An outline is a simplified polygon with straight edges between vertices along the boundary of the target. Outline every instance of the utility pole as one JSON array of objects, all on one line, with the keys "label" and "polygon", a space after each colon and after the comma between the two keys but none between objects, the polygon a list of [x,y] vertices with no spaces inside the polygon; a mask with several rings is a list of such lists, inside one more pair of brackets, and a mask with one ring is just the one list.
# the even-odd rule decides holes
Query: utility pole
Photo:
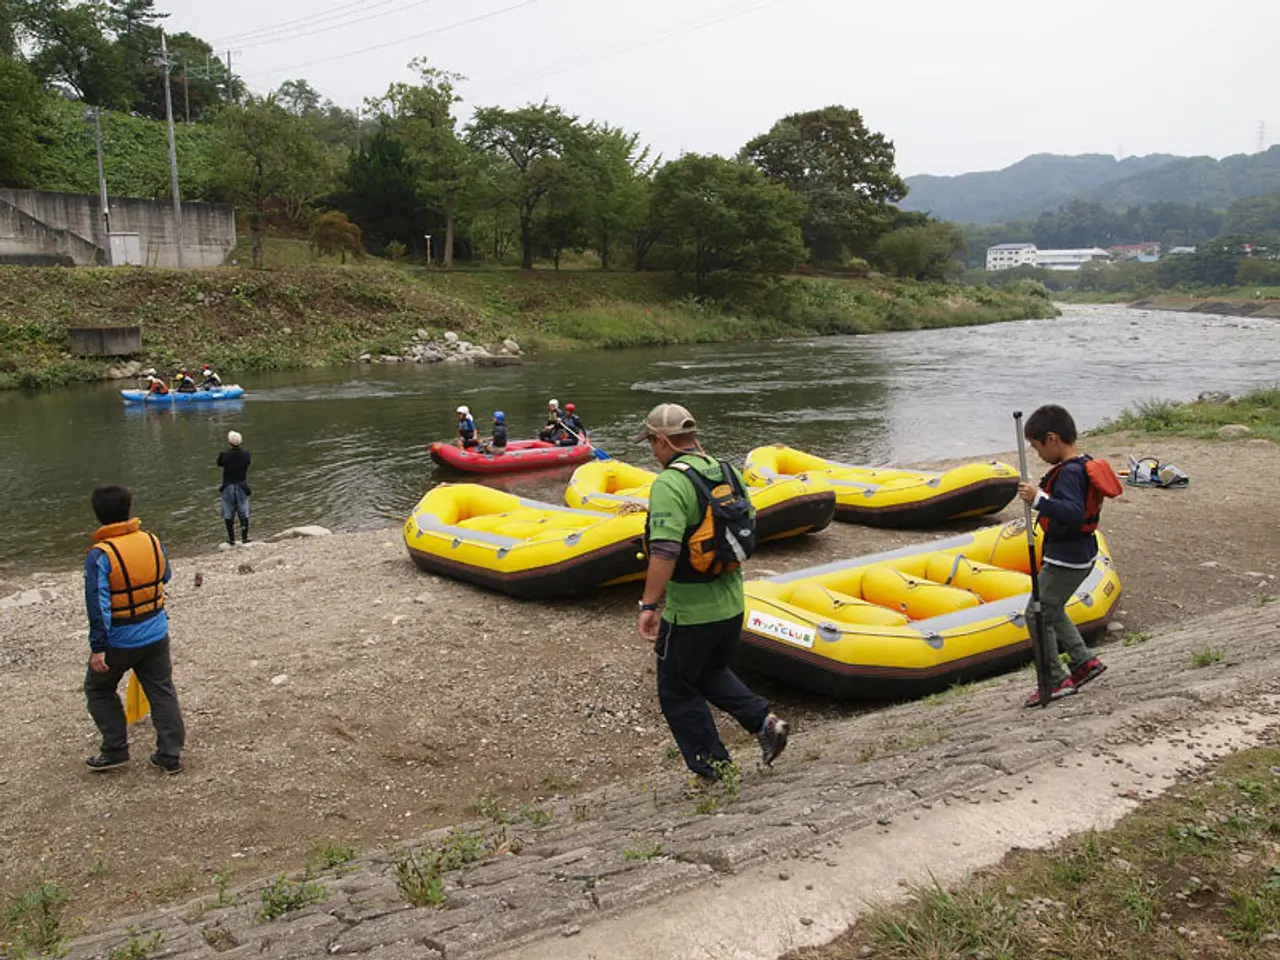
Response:
[{"label": "utility pole", "polygon": [[96,159],[103,233],[103,252],[106,265],[112,265],[112,255],[110,245],[110,231],[108,199],[103,160],[102,138],[99,109],[95,106],[92,111],[95,132],[96,150]]},{"label": "utility pole", "polygon": [[161,54],[164,70],[164,84],[169,153],[171,188],[176,229],[177,251],[177,265],[179,269],[184,269],[184,237],[175,139],[170,78],[170,64],[164,30],[160,30]]},{"label": "utility pole", "polygon": [[184,117],[186,123],[190,123],[189,79],[189,75],[187,59],[184,55],[183,60],[183,79],[184,101]]},{"label": "utility pole", "polygon": [[234,102],[238,102],[238,98],[235,97],[234,78],[232,72],[232,53],[229,48],[226,52],[227,81],[228,91],[228,99]]},{"label": "utility pole", "polygon": [[1265,121],[1262,121],[1259,126],[1258,135],[1257,152],[1261,153],[1266,151],[1267,147],[1266,140],[1266,134],[1267,126]]}]

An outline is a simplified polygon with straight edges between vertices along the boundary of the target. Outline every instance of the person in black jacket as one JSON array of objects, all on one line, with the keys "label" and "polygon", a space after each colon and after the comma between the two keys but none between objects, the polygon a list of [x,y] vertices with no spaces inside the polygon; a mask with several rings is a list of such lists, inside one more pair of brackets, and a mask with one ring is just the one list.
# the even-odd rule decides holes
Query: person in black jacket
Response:
[{"label": "person in black jacket", "polygon": [[227,434],[229,449],[218,454],[217,465],[224,471],[220,488],[222,516],[224,520],[229,544],[235,545],[235,518],[239,517],[242,542],[249,543],[250,489],[247,483],[247,474],[250,464],[250,453],[242,447],[242,435],[233,430]]}]

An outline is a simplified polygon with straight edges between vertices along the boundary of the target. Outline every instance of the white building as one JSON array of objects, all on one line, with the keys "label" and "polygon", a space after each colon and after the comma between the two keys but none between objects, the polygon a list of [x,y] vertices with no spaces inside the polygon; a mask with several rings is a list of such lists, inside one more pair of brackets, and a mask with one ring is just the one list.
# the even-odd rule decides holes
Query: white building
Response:
[{"label": "white building", "polygon": [[1030,243],[1012,243],[996,245],[988,248],[987,252],[986,267],[987,271],[994,271],[1013,268],[1023,265],[1036,265],[1037,250],[1035,245]]},{"label": "white building", "polygon": [[1192,254],[1196,253],[1197,247],[1193,245],[1184,245],[1182,246],[1175,246],[1170,249],[1169,253],[1173,255]]},{"label": "white building", "polygon": [[1075,271],[1080,269],[1084,264],[1094,260],[1110,260],[1111,256],[1106,250],[1096,247],[1080,249],[1045,250],[1036,251],[1035,258],[1036,265],[1045,269],[1061,271]]}]

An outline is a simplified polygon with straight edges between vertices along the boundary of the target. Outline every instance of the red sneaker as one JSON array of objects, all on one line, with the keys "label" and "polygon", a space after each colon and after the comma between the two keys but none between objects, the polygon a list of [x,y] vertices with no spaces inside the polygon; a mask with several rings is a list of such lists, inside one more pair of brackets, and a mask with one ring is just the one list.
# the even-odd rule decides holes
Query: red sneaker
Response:
[{"label": "red sneaker", "polygon": [[[1069,676],[1051,688],[1051,701],[1055,701],[1069,695],[1073,695],[1077,692],[1075,685]],[[1039,691],[1037,690],[1031,693],[1024,702],[1025,707],[1036,707],[1040,705]]]},{"label": "red sneaker", "polygon": [[1107,666],[1095,657],[1073,669],[1070,678],[1076,689],[1080,688],[1106,671]]}]

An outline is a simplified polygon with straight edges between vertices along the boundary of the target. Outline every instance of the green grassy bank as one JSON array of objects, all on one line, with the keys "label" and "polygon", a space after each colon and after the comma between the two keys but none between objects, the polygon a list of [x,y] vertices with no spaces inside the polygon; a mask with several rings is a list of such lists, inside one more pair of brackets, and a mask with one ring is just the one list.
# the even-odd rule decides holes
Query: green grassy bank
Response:
[{"label": "green grassy bank", "polygon": [[914,888],[903,905],[878,905],[846,935],[828,946],[790,953],[785,960],[847,960],[871,956],[884,960],[961,960],[984,957],[994,960],[1094,960],[1102,957],[1177,960],[1184,958],[1275,958],[1280,947],[1280,867],[1273,852],[1280,827],[1280,751],[1273,744],[1241,752],[1222,761],[1192,783],[1144,805],[1112,830],[1071,839],[1046,852],[1014,852],[1000,865],[951,888],[935,884]]},{"label": "green grassy bank", "polygon": [[103,378],[110,364],[66,355],[68,326],[142,326],[143,360],[159,367],[209,360],[223,374],[252,369],[280,369],[350,362],[362,354],[398,354],[419,328],[438,339],[447,330],[486,346],[511,336],[527,351],[581,347],[615,347],[756,339],[795,335],[852,334],[978,324],[1057,315],[1050,301],[1033,287],[1018,292],[883,280],[791,279],[739,283],[712,302],[698,301],[683,282],[666,274],[592,271],[426,270],[420,266],[367,261],[362,265],[305,264],[255,271],[240,266],[188,272],[126,268],[43,269],[0,267],[0,388],[36,388]]},{"label": "green grassy bank", "polygon": [[1248,433],[1227,431],[1230,435],[1260,437],[1280,442],[1280,384],[1254,390],[1223,403],[1203,401],[1180,402],[1163,399],[1152,399],[1140,402],[1090,431],[1094,435],[1128,430],[1140,436],[1178,436],[1200,438],[1213,438],[1221,436],[1220,431],[1231,424],[1248,428]]}]

